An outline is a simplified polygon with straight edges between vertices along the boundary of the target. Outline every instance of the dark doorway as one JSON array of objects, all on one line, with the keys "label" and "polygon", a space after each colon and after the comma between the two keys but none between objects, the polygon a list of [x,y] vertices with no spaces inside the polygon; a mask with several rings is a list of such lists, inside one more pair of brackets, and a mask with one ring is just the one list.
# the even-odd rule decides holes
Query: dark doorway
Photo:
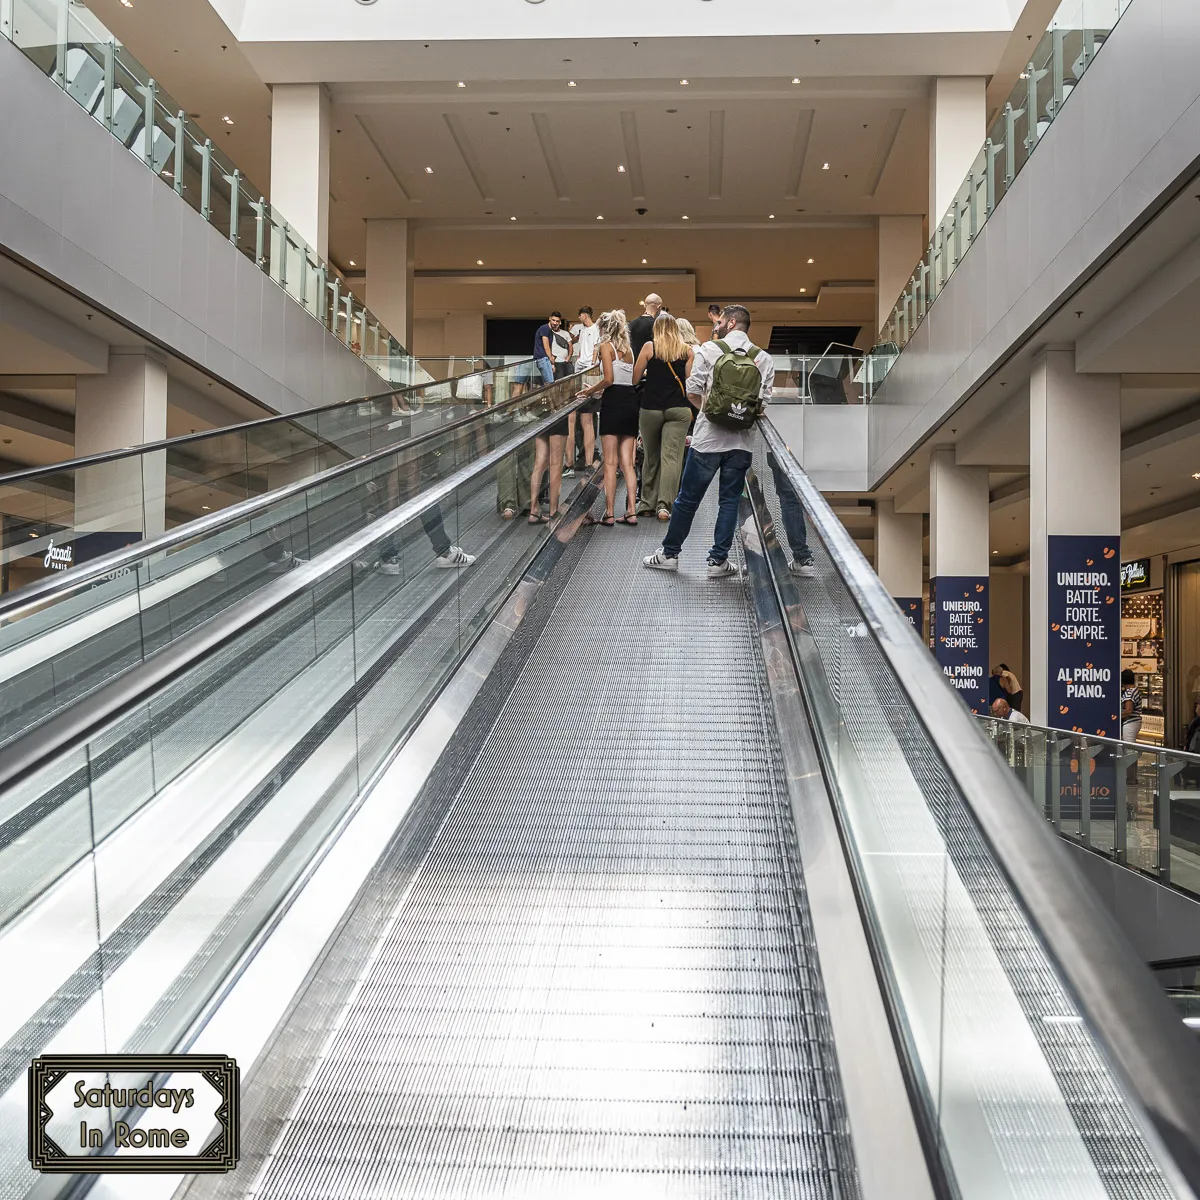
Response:
[{"label": "dark doorway", "polygon": [[774,354],[820,356],[835,342],[839,348],[853,347],[862,327],[823,327],[782,325],[776,324],[772,330],[768,351]]},{"label": "dark doorway", "polygon": [[536,331],[545,321],[546,317],[518,319],[490,319],[486,322],[485,351],[486,355],[515,355],[532,356]]}]

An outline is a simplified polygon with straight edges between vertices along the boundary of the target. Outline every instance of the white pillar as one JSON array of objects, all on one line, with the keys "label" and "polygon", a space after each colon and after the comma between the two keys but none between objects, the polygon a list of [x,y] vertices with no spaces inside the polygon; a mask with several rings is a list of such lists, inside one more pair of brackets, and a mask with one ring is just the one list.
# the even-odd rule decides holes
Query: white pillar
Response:
[{"label": "white pillar", "polygon": [[328,254],[330,131],[330,98],[322,84],[275,84],[272,90],[270,203],[279,216],[325,260]]},{"label": "white pillar", "polygon": [[882,331],[896,303],[909,281],[925,250],[924,223],[921,216],[880,216],[878,220],[878,245],[876,283],[877,307],[876,330]]},{"label": "white pillar", "polygon": [[408,219],[367,219],[366,224],[366,281],[365,304],[387,328],[393,337],[407,349],[411,349],[413,342],[414,278],[414,228]]},{"label": "white pillar", "polygon": [[986,80],[981,77],[936,78],[932,83],[930,99],[930,153],[929,230],[931,235],[946,214],[955,194],[964,181],[986,138]]},{"label": "white pillar", "polygon": [[[164,359],[146,350],[113,348],[109,351],[109,368],[107,374],[76,377],[75,455],[84,456],[161,440],[166,437],[167,373]],[[138,532],[149,538],[165,531],[166,451],[160,451],[85,468],[77,472],[75,498],[75,529]]]},{"label": "white pillar", "polygon": [[877,572],[883,585],[895,599],[919,633],[923,632],[922,606],[924,565],[923,540],[923,514],[901,514],[896,512],[894,500],[877,500],[875,514],[876,519],[875,540]]},{"label": "white pillar", "polygon": [[1034,362],[1030,388],[1030,719],[1036,724],[1119,737],[1121,460],[1120,377],[1076,374],[1074,350],[1045,351]]},{"label": "white pillar", "polygon": [[930,582],[934,613],[934,649],[939,665],[973,711],[985,712],[990,669],[988,629],[989,501],[988,468],[958,466],[952,449],[934,450],[930,464]]}]

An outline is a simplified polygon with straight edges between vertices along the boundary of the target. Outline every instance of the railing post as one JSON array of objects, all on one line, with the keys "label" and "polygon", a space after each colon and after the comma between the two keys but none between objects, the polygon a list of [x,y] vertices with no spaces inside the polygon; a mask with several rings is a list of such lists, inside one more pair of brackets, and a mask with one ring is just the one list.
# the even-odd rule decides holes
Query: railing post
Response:
[{"label": "railing post", "polygon": [[968,235],[968,247],[972,244],[976,238],[979,229],[977,204],[978,196],[978,180],[973,172],[968,176],[969,190],[968,215],[969,220]]},{"label": "railing post", "polygon": [[1090,747],[1084,739],[1080,737],[1077,749],[1079,765],[1081,810],[1079,831],[1081,840],[1086,845],[1091,845],[1091,796],[1092,764],[1101,747]]},{"label": "railing post", "polygon": [[210,219],[212,145],[211,139],[206,138],[202,151],[200,214],[206,221]]},{"label": "railing post", "polygon": [[1044,72],[1037,72],[1031,60],[1027,65],[1026,71],[1027,95],[1025,111],[1027,128],[1025,143],[1027,154],[1032,152],[1038,142],[1037,99],[1037,85]]},{"label": "railing post", "polygon": [[1014,110],[1010,102],[1006,102],[1004,110],[1005,128],[1005,180],[1006,194],[1015,179],[1016,170],[1015,151],[1015,127],[1017,118],[1021,115],[1024,110]]},{"label": "railing post", "polygon": [[289,249],[289,242],[288,238],[289,226],[286,221],[281,221],[279,228],[279,236],[280,252],[278,268],[278,283],[286,289],[287,279],[287,261]]},{"label": "railing post", "polygon": [[1047,753],[1049,760],[1051,796],[1051,821],[1057,833],[1061,831],[1061,751],[1068,742],[1052,734],[1047,740]]},{"label": "railing post", "polygon": [[255,263],[261,270],[264,265],[264,241],[265,209],[266,205],[265,198],[260,196],[259,201],[251,206],[254,208],[256,219],[255,246]]},{"label": "railing post", "polygon": [[111,39],[103,45],[103,67],[104,73],[102,107],[102,119],[105,127],[111,134],[113,127],[115,79],[115,43]]},{"label": "railing post", "polygon": [[341,295],[340,290],[340,278],[335,274],[330,284],[332,299],[330,321],[330,332],[338,338],[338,325],[340,318]]},{"label": "railing post", "polygon": [[1157,773],[1157,787],[1155,800],[1158,832],[1158,871],[1160,882],[1169,883],[1171,878],[1171,807],[1170,782],[1183,768],[1184,763],[1170,763],[1165,755],[1159,758]]},{"label": "railing post", "polygon": [[995,161],[1000,149],[995,146],[993,141],[990,137],[985,141],[986,163],[985,167],[986,177],[985,218],[989,218],[994,210],[996,202],[995,171]]},{"label": "railing post", "polygon": [[56,9],[56,55],[54,81],[61,87],[65,89],[67,85],[66,65],[66,59],[69,31],[69,0],[57,0]]},{"label": "railing post", "polygon": [[235,168],[231,176],[225,177],[230,187],[230,206],[229,241],[236,247],[238,243],[238,233],[240,198],[240,170]]},{"label": "railing post", "polygon": [[143,142],[144,160],[151,170],[155,170],[153,149],[155,125],[155,113],[157,94],[157,86],[155,81],[152,77],[145,86],[140,89],[143,95]]},{"label": "railing post", "polygon": [[1114,816],[1114,856],[1119,863],[1126,864],[1128,855],[1128,821],[1127,770],[1140,756],[1138,751],[1128,751],[1112,755],[1116,771],[1116,792]]},{"label": "railing post", "polygon": [[323,261],[318,260],[316,293],[317,303],[317,315],[325,327],[330,327],[327,315],[327,293],[326,270]]},{"label": "railing post", "polygon": [[184,188],[186,114],[181,108],[174,119],[175,136],[174,167],[174,188],[177,194],[182,196]]},{"label": "railing post", "polygon": [[299,296],[302,306],[308,309],[307,283],[308,267],[308,253],[307,248],[301,248],[300,253]]},{"label": "railing post", "polygon": [[1065,66],[1064,59],[1065,29],[1055,29],[1052,34],[1053,50],[1052,56],[1053,88],[1051,103],[1051,111],[1052,119],[1056,119],[1061,109],[1065,99]]}]

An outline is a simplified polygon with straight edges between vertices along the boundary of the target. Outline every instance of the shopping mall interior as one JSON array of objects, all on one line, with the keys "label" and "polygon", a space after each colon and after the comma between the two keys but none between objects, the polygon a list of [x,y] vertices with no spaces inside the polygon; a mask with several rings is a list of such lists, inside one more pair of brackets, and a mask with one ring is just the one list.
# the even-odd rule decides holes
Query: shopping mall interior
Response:
[{"label": "shopping mall interior", "polygon": [[0,999],[0,1196],[50,1198],[783,1198],[1200,1198],[1200,285],[1200,8],[1192,0],[618,1],[590,10],[559,0],[175,0],[0,0],[0,969],[19,983]]}]

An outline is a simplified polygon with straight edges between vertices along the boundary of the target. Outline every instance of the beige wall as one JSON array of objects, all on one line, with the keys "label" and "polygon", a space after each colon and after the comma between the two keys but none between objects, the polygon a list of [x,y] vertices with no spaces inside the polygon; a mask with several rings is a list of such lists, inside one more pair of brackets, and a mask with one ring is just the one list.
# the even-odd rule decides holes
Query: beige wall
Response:
[{"label": "beige wall", "polygon": [[989,668],[1002,661],[1007,663],[1021,681],[1027,697],[1029,693],[1028,666],[1028,576],[1009,572],[993,572],[990,577],[989,617],[990,623],[990,657]]}]

